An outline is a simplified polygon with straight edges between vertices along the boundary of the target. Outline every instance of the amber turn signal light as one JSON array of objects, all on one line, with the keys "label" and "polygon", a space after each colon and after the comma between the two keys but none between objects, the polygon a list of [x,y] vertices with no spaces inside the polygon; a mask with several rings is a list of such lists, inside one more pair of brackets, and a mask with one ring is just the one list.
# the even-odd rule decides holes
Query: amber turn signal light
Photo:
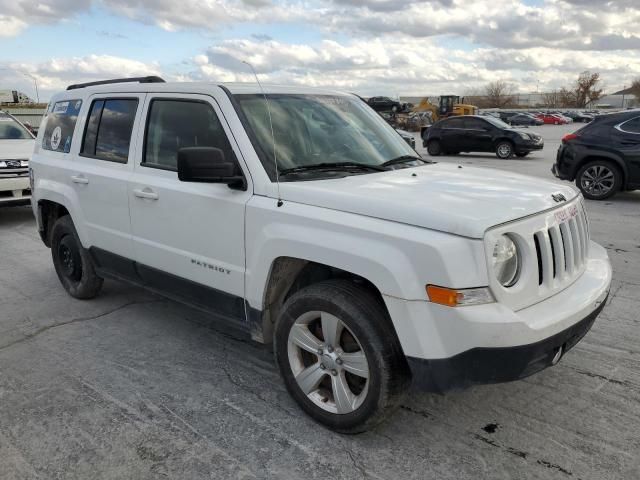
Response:
[{"label": "amber turn signal light", "polygon": [[485,287],[455,290],[450,288],[442,287],[434,285],[426,285],[426,293],[430,302],[451,307],[473,305],[477,305],[491,303],[495,301],[489,289]]}]

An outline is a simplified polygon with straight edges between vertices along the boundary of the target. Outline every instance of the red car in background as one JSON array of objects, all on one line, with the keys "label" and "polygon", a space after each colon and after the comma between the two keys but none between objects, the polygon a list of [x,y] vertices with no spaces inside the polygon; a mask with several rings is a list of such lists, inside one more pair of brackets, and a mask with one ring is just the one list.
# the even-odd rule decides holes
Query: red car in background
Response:
[{"label": "red car in background", "polygon": [[555,124],[553,125],[567,124],[568,122],[564,117],[558,116],[554,114],[540,114],[536,115],[536,117],[543,121],[546,124]]}]

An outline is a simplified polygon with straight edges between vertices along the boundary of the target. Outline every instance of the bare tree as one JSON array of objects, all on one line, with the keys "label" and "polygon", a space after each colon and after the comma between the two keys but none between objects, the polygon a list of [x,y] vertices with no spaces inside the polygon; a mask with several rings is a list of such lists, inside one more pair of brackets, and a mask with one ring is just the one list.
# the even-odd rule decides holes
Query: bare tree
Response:
[{"label": "bare tree", "polygon": [[554,90],[547,93],[542,94],[542,102],[544,106],[551,108],[556,108],[560,106],[561,100],[561,95],[558,90]]},{"label": "bare tree", "polygon": [[485,90],[485,95],[488,104],[492,107],[503,108],[514,103],[513,90],[513,86],[502,80],[497,80],[486,85]]},{"label": "bare tree", "polygon": [[601,80],[598,72],[592,73],[588,71],[584,71],[579,76],[574,86],[573,93],[575,97],[575,106],[579,108],[584,108],[589,103],[595,102],[602,97],[603,88],[597,89]]},{"label": "bare tree", "polygon": [[559,107],[572,108],[577,107],[577,96],[575,91],[572,91],[564,87],[559,90]]}]

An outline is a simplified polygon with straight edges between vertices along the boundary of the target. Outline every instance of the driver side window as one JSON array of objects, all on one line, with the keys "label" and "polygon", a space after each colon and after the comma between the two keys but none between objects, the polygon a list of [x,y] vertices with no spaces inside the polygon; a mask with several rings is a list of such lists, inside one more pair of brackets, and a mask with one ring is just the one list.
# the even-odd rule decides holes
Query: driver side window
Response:
[{"label": "driver side window", "polygon": [[233,152],[221,123],[211,105],[201,101],[172,99],[153,99],[149,108],[142,165],[169,170],[177,171],[177,158],[178,150],[185,147],[213,147],[221,149],[227,159],[233,158]]}]

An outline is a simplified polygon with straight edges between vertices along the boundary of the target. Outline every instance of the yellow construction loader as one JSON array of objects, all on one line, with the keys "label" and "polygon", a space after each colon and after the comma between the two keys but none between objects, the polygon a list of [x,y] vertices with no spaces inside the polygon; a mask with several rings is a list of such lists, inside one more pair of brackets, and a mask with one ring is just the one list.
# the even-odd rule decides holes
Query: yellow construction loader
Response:
[{"label": "yellow construction loader", "polygon": [[422,112],[429,111],[434,122],[442,118],[455,115],[476,115],[478,110],[476,106],[462,103],[460,103],[460,96],[452,95],[439,96],[439,105],[436,106],[431,103],[427,97],[423,98],[418,105],[414,106],[413,112]]}]

